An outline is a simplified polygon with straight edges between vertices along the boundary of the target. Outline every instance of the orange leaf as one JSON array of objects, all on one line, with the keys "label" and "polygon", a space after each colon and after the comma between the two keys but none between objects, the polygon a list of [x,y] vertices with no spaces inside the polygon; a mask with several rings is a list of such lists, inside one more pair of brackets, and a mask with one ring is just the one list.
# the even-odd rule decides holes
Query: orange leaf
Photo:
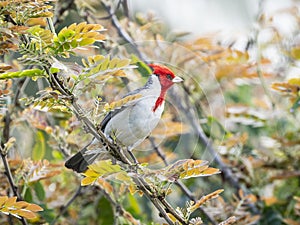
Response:
[{"label": "orange leaf", "polygon": [[300,225],[300,223],[294,220],[287,218],[282,220],[284,221],[283,222],[288,225]]},{"label": "orange leaf", "polygon": [[6,196],[0,196],[0,207],[2,207],[2,206],[8,199],[8,197]]},{"label": "orange leaf", "polygon": [[272,196],[273,197],[264,197],[263,200],[267,206],[270,206],[278,202],[278,199],[276,197]]},{"label": "orange leaf", "polygon": [[28,204],[30,205],[26,207],[26,210],[29,210],[34,212],[43,211],[43,208],[38,205],[34,204]]},{"label": "orange leaf", "polygon": [[33,212],[25,210],[17,210],[14,212],[18,215],[23,217],[27,219],[33,219],[37,217],[37,215]]},{"label": "orange leaf", "polygon": [[195,204],[190,207],[189,206],[189,210],[193,212],[194,211],[206,202],[210,200],[219,196],[219,194],[223,192],[224,190],[222,189],[218,189],[220,190],[217,190],[209,194],[202,197],[201,198],[200,200],[195,203]]},{"label": "orange leaf", "polygon": [[30,204],[24,201],[18,201],[20,202],[16,202],[14,205],[15,208],[19,209],[27,207],[27,206]]},{"label": "orange leaf", "polygon": [[12,197],[10,198],[6,201],[4,205],[6,206],[4,207],[8,207],[12,206],[16,203],[17,197]]},{"label": "orange leaf", "polygon": [[209,167],[211,168],[208,168],[204,171],[200,173],[203,175],[211,175],[215,174],[220,173],[220,170],[215,168]]}]

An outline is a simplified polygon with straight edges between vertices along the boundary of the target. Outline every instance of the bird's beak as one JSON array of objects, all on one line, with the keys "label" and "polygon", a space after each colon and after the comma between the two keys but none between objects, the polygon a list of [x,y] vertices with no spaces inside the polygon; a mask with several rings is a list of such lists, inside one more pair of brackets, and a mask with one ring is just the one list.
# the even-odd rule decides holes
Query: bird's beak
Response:
[{"label": "bird's beak", "polygon": [[173,84],[174,83],[182,82],[183,80],[183,79],[177,76],[175,76],[172,80]]}]

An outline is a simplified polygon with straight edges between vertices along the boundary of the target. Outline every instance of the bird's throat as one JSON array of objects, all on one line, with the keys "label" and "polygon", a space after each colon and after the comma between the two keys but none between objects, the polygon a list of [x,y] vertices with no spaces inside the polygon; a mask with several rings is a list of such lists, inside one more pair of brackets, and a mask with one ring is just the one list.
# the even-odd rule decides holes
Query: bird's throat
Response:
[{"label": "bird's throat", "polygon": [[152,110],[153,110],[154,113],[164,102],[166,91],[162,90],[159,96],[156,101],[154,106]]}]

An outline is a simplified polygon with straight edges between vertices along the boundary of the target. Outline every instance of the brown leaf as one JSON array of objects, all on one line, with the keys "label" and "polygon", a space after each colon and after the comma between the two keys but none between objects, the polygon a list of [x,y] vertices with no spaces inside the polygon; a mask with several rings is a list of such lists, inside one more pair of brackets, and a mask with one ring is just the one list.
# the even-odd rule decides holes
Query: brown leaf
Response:
[{"label": "brown leaf", "polygon": [[12,198],[8,198],[4,205],[4,207],[10,207],[14,205],[16,203],[17,197],[10,197]]},{"label": "brown leaf", "polygon": [[282,220],[285,224],[290,225],[300,225],[300,222],[299,222],[292,219],[286,218]]},{"label": "brown leaf", "polygon": [[17,210],[12,213],[13,214],[17,214],[15,215],[21,216],[27,219],[33,219],[37,217],[38,216],[34,213],[30,211],[24,210]]},{"label": "brown leaf", "polygon": [[34,212],[43,211],[43,208],[38,205],[34,204],[29,204],[26,208],[26,210],[33,211]]},{"label": "brown leaf", "polygon": [[189,206],[189,210],[192,212],[194,211],[206,202],[210,200],[219,196],[219,194],[223,192],[224,190],[222,189],[218,189],[220,190],[217,190],[209,194],[202,197],[201,198],[200,200],[195,203],[195,204],[190,207]]},{"label": "brown leaf", "polygon": [[16,202],[14,205],[15,208],[20,209],[25,208],[29,206],[29,203],[28,203],[24,201],[18,201],[20,202]]},{"label": "brown leaf", "polygon": [[2,207],[4,203],[8,200],[8,197],[6,196],[0,196],[0,207]]}]

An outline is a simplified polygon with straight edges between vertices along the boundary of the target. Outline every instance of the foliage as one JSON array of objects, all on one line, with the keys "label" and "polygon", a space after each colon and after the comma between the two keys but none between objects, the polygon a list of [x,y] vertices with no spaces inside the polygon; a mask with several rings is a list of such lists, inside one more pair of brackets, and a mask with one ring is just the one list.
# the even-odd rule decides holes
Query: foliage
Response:
[{"label": "foliage", "polygon": [[[0,5],[0,87],[0,127],[1,131],[0,198],[0,212],[7,215],[0,218],[0,223],[27,223],[26,219],[35,224],[162,224],[251,224],[299,224],[299,133],[300,80],[299,75],[291,76],[294,67],[298,69],[300,57],[299,44],[294,37],[299,34],[299,16],[293,8],[266,14],[262,4],[257,20],[257,25],[247,35],[244,48],[237,48],[234,41],[228,45],[219,34],[202,36],[193,41],[181,38],[183,34],[172,32],[152,14],[145,15],[137,14],[135,21],[128,19],[126,11],[126,1],[120,1],[116,6],[110,1],[75,1],[69,2],[43,0],[29,1],[25,0],[9,1],[1,0]],[[151,72],[144,59],[166,64],[185,79],[183,85],[168,94],[166,109],[160,124],[146,140],[132,153],[139,163],[135,164],[125,149],[109,141],[97,128],[106,114],[140,98],[139,94],[119,99],[132,88],[132,83],[140,87]],[[82,177],[64,168],[63,164],[66,158],[88,145],[93,138],[101,139],[110,148],[104,158],[89,166]],[[289,36],[277,29],[274,18],[280,17],[283,13],[297,21],[294,36]],[[271,48],[281,60],[276,60],[268,54]],[[259,40],[266,31],[271,38],[266,41]],[[104,21],[98,15],[108,15]]]},{"label": "foliage", "polygon": [[17,197],[13,197],[9,198],[6,196],[0,196],[0,211],[5,214],[8,215],[12,215],[18,218],[23,217],[27,219],[33,219],[37,217],[36,212],[43,211],[43,209],[39,206],[35,204],[31,204],[27,202],[23,201],[17,201]]}]

